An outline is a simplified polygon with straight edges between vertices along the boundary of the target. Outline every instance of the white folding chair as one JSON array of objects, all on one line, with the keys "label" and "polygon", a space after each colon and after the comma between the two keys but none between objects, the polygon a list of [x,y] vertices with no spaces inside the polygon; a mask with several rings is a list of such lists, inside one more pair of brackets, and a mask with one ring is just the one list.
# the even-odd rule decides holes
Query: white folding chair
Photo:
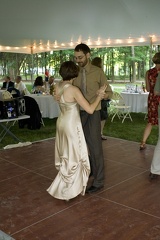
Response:
[{"label": "white folding chair", "polygon": [[112,117],[111,122],[113,122],[113,121],[116,116],[120,119],[122,119],[122,124],[126,118],[128,118],[132,121],[133,121],[131,116],[130,113],[130,106],[127,106],[125,103],[123,98],[120,93],[114,91],[113,94],[110,105],[112,109],[113,116]]},{"label": "white folding chair", "polygon": [[[41,123],[43,126],[44,128],[45,126],[42,116],[41,118]],[[43,111],[39,111],[41,112],[41,116],[42,115]]]}]

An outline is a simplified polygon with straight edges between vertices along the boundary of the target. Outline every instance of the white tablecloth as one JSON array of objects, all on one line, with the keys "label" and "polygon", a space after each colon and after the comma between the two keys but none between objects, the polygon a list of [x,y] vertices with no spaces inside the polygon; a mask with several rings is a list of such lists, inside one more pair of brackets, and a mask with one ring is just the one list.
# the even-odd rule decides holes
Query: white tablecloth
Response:
[{"label": "white tablecloth", "polygon": [[59,115],[60,110],[59,107],[58,103],[54,100],[53,96],[49,95],[45,95],[41,94],[40,95],[34,94],[30,94],[29,96],[34,98],[37,102],[39,106],[40,110],[41,112],[42,110],[42,117],[45,118],[50,118],[50,119],[58,117]]},{"label": "white tablecloth", "polygon": [[148,98],[149,93],[148,92],[146,93],[132,93],[122,92],[121,94],[125,102],[125,104],[131,106],[131,110],[129,111],[134,112],[147,112]]}]

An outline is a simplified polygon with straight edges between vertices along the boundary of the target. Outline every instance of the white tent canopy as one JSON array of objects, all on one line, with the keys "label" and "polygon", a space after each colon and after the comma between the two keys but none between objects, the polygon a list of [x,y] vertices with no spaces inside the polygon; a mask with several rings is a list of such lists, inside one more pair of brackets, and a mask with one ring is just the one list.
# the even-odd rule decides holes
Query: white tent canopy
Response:
[{"label": "white tent canopy", "polygon": [[0,27],[1,31],[0,42],[0,52],[35,53],[54,50],[74,48],[78,43],[82,42],[86,43],[91,47],[105,47],[116,46],[139,45],[147,45],[151,43],[156,44],[160,44],[160,31],[159,22],[160,0],[146,0],[142,1],[136,0],[83,0],[82,1],[76,0],[23,0],[1,0],[0,11]]}]

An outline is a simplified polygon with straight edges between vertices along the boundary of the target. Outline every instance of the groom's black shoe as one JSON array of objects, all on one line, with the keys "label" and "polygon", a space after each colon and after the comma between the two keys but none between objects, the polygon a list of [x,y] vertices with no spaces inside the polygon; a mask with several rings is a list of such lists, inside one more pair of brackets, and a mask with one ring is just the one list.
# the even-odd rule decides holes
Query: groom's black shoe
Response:
[{"label": "groom's black shoe", "polygon": [[98,191],[104,187],[105,186],[102,186],[98,187],[92,186],[86,190],[86,193],[93,193]]}]

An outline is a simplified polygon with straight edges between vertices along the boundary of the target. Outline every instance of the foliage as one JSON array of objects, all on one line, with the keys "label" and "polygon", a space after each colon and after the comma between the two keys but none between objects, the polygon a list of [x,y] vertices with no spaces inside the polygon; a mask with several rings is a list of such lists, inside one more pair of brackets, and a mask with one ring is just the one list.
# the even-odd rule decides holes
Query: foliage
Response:
[{"label": "foliage", "polygon": [[7,53],[1,52],[0,57],[0,62],[2,73],[2,75],[11,75],[9,76],[13,77],[20,74],[21,71],[23,67],[24,62],[26,62],[27,58],[28,55],[24,54],[14,53]]},{"label": "foliage", "polygon": [[[119,47],[97,48],[91,48],[91,57],[93,58],[97,56],[101,57],[103,61],[104,65],[104,70],[109,79],[114,83],[116,79],[122,79],[126,80],[134,81],[134,74],[136,74],[136,79],[141,80],[139,79],[144,78],[145,73],[151,64],[151,56],[157,51],[158,47],[154,47],[151,52],[150,46],[128,46],[126,47]],[[45,70],[46,68],[50,70],[51,75],[53,75],[57,78],[59,78],[59,69],[62,62],[68,60],[74,60],[74,50],[72,49],[70,50],[65,50],[46,52],[34,54],[28,55],[30,54],[6,53],[0,52],[0,59],[1,75],[3,76],[8,74],[15,79],[16,74],[21,74],[27,81],[28,77],[31,80],[38,75],[44,75]]]}]

